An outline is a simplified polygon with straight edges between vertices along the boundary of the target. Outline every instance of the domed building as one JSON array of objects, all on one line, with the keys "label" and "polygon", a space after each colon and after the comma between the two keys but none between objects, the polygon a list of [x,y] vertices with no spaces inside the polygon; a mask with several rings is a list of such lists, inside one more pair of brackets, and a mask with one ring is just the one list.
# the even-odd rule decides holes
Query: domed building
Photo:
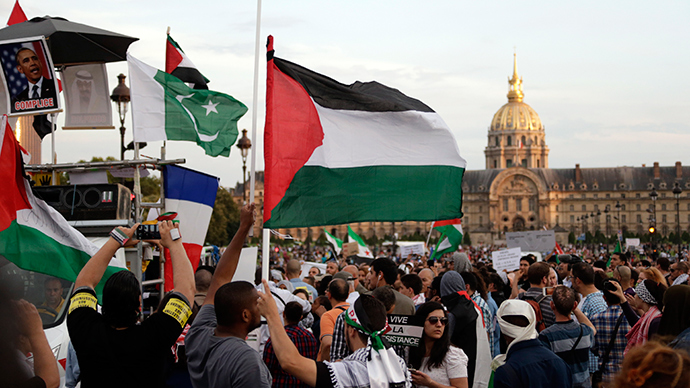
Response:
[{"label": "domed building", "polygon": [[485,150],[487,169],[506,168],[517,166],[532,168],[548,168],[548,148],[545,141],[545,132],[541,120],[535,110],[523,101],[524,95],[522,84],[522,78],[518,76],[516,55],[514,54],[513,76],[509,80],[508,102],[504,105],[494,114],[488,133],[488,144]]}]

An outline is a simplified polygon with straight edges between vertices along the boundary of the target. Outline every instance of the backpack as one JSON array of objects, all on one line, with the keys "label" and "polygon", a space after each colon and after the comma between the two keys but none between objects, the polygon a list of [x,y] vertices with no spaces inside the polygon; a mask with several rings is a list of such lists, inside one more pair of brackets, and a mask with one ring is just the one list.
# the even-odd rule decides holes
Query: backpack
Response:
[{"label": "backpack", "polygon": [[540,303],[548,296],[543,295],[536,299],[532,297],[525,297],[525,301],[530,304],[534,311],[535,311],[536,323],[535,327],[538,333],[544,330],[546,327],[541,308]]}]

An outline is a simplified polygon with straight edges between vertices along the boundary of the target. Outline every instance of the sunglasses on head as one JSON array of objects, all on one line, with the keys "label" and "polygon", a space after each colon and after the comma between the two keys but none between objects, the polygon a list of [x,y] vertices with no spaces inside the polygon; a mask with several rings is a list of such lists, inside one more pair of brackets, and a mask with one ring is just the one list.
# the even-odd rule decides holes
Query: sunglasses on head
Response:
[{"label": "sunglasses on head", "polygon": [[440,321],[442,325],[446,325],[448,322],[448,318],[444,317],[441,317],[433,316],[426,319],[433,325],[435,325]]}]

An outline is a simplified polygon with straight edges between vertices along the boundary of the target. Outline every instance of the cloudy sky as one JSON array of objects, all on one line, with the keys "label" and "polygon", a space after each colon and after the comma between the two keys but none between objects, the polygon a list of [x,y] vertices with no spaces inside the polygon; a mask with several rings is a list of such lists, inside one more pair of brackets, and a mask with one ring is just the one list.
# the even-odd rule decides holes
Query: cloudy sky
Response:
[{"label": "cloudy sky", "polygon": [[[539,1],[502,2],[450,1],[361,1],[263,0],[258,105],[252,104],[256,11],[255,1],[150,1],[20,0],[28,17],[51,15],[141,38],[129,48],[133,55],[156,68],[164,68],[166,28],[210,81],[209,88],[233,95],[251,109],[239,122],[240,128],[252,129],[252,109],[257,108],[257,168],[263,169],[262,134],[265,109],[265,40],[268,33],[274,35],[276,55],[327,75],[343,83],[376,80],[423,101],[439,113],[453,131],[469,169],[483,169],[488,126],[494,113],[507,101],[508,77],[512,72],[513,50],[517,50],[519,73],[524,80],[525,101],[537,111],[545,125],[551,168],[572,168],[577,163],[584,167],[638,166],[658,161],[663,165],[690,164],[687,152],[690,141],[690,30],[690,2],[597,1],[561,2]],[[96,156],[119,156],[119,131],[57,131],[58,162],[71,162]],[[208,158],[195,143],[168,142],[168,158],[187,158],[186,166],[219,176],[224,187],[241,180],[241,159],[236,149],[229,158]],[[125,63],[108,64],[110,90],[115,86],[117,74],[128,71]],[[152,156],[159,155],[160,144],[150,144],[141,153]],[[0,15],[9,15],[13,0],[0,4]],[[46,138],[42,160],[48,160],[50,139]],[[131,124],[128,117],[126,142],[131,141]]]}]

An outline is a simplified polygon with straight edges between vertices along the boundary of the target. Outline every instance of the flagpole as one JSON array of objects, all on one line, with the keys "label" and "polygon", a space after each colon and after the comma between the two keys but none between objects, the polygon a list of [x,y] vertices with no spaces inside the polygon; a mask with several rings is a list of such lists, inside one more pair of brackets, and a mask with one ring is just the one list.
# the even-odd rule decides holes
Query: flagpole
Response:
[{"label": "flagpole", "polygon": [[[57,113],[51,113],[50,115],[52,119],[50,124],[51,126],[51,164],[56,164],[56,149],[55,132],[56,134],[55,127]],[[55,169],[53,169],[52,174],[52,185],[57,185],[56,181],[57,179],[57,174]]]},{"label": "flagpole", "polygon": [[431,234],[432,234],[435,222],[432,222],[431,224],[429,233],[427,238],[426,241],[425,246],[426,244],[427,248],[428,250],[428,246],[430,239]]},{"label": "flagpole", "polygon": [[[256,160],[257,146],[257,128],[258,106],[258,88],[259,66],[259,59],[261,50],[260,39],[261,16],[262,0],[257,0],[257,12],[256,23],[255,46],[254,77],[253,87],[252,122],[252,144],[256,146],[252,148],[251,153],[250,182],[250,203],[255,201]],[[262,279],[268,279],[270,261],[269,257],[270,241],[270,230],[263,228],[262,241]],[[248,235],[249,237],[253,237],[253,228],[251,228]]]}]

